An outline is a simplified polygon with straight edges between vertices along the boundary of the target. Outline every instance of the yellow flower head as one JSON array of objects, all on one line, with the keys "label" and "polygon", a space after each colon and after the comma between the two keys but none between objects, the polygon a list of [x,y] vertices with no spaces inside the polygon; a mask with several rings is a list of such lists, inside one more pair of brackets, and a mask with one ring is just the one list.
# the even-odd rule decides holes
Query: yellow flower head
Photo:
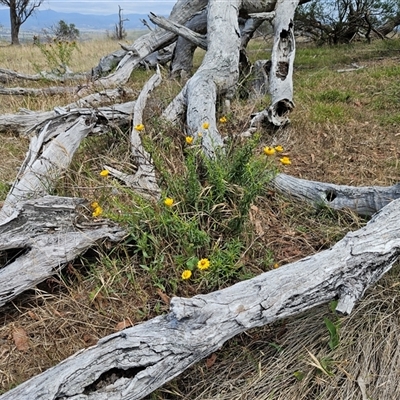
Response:
[{"label": "yellow flower head", "polygon": [[199,132],[197,136],[200,138],[203,136],[202,132]]},{"label": "yellow flower head", "polygon": [[284,150],[284,148],[280,145],[276,145],[274,149],[277,151],[275,152],[283,152]]},{"label": "yellow flower head", "polygon": [[185,140],[188,145],[191,145],[192,144],[194,139],[193,138],[192,136],[187,136],[186,135]]},{"label": "yellow flower head", "polygon": [[224,123],[223,124],[227,122],[227,118],[224,116],[223,116],[219,119],[220,123]]},{"label": "yellow flower head", "polygon": [[109,171],[105,169],[101,171],[100,174],[102,177],[107,177],[109,175]]},{"label": "yellow flower head", "polygon": [[290,165],[291,163],[291,162],[290,158],[285,156],[285,157],[280,158],[280,162],[284,165]]},{"label": "yellow flower head", "polygon": [[263,152],[268,156],[274,155],[276,150],[274,148],[270,147],[266,146],[268,147],[264,147],[263,150]]},{"label": "yellow flower head", "polygon": [[96,218],[96,217],[100,216],[103,212],[102,208],[99,206],[97,206],[94,210],[92,214],[92,216]]},{"label": "yellow flower head", "polygon": [[205,122],[202,124],[202,128],[204,129],[208,129],[209,127],[209,122]]},{"label": "yellow flower head", "polygon": [[274,270],[275,269],[279,268],[279,264],[277,263],[276,262],[273,266]]},{"label": "yellow flower head", "polygon": [[164,205],[168,207],[172,207],[172,206],[174,202],[175,201],[171,198],[167,197],[164,201]]},{"label": "yellow flower head", "polygon": [[135,126],[134,129],[140,132],[141,131],[143,131],[145,127],[144,126],[143,124],[139,124]]},{"label": "yellow flower head", "polygon": [[99,203],[95,201],[91,203],[91,208],[96,209],[98,206],[99,208]]},{"label": "yellow flower head", "polygon": [[185,270],[183,271],[181,276],[183,280],[187,280],[190,279],[191,275],[192,277],[192,272],[189,270]]},{"label": "yellow flower head", "polygon": [[199,260],[198,265],[197,265],[200,270],[204,270],[208,269],[210,265],[210,261],[206,258],[202,258],[204,259]]}]

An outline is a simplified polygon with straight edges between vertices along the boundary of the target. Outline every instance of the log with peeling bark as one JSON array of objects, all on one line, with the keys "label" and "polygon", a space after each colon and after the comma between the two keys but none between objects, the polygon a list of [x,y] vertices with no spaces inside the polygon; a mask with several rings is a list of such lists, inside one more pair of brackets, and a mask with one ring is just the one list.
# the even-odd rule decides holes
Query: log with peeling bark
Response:
[{"label": "log with peeling bark", "polygon": [[62,82],[87,79],[89,77],[87,73],[81,74],[68,73],[63,75],[58,75],[50,73],[43,71],[35,75],[25,74],[10,70],[2,68],[0,68],[0,82],[10,82],[8,81],[19,79],[19,80],[38,81],[44,80],[56,82]]},{"label": "log with peeling bark", "polygon": [[198,295],[192,298],[175,298],[171,300],[170,313],[103,338],[94,346],[73,355],[56,366],[33,378],[1,396],[0,400],[59,400],[63,399],[78,400],[128,400],[141,399],[198,361],[219,349],[228,339],[251,328],[262,326],[299,313],[334,299],[338,299],[336,311],[349,314],[366,289],[390,269],[400,254],[400,200],[394,200],[380,211],[364,228],[348,234],[332,248],[234,285],[228,288],[205,295]]},{"label": "log with peeling bark", "polygon": [[5,95],[38,96],[52,96],[62,94],[76,94],[79,89],[75,87],[61,86],[54,86],[56,87],[37,88],[39,89],[33,88],[23,88],[19,87],[7,88],[0,88],[0,95]]},{"label": "log with peeling bark", "polygon": [[26,290],[34,287],[39,283],[58,272],[69,262],[100,241],[109,240],[115,242],[121,241],[125,234],[122,228],[110,221],[93,219],[86,200],[78,198],[71,198],[51,196],[35,199],[18,204],[10,217],[0,223],[0,259],[5,260],[0,270],[0,306],[13,299],[19,294]]},{"label": "log with peeling bark", "polygon": [[366,216],[370,216],[374,214],[393,200],[400,198],[400,183],[387,187],[377,186],[361,187],[357,187],[345,185],[338,185],[307,180],[297,178],[281,173],[276,176],[271,183],[272,186],[288,197],[309,202],[318,207],[325,206],[338,210],[347,209],[351,210],[359,215]]},{"label": "log with peeling bark", "polygon": [[128,88],[125,89],[119,88],[117,89],[111,89],[91,94],[80,99],[75,102],[66,105],[62,107],[57,107],[50,111],[36,112],[24,109],[16,114],[8,114],[0,115],[0,132],[13,132],[21,135],[25,135],[31,131],[33,127],[39,127],[43,122],[48,121],[61,115],[79,108],[98,108],[110,104],[118,103],[133,94],[132,90]]}]

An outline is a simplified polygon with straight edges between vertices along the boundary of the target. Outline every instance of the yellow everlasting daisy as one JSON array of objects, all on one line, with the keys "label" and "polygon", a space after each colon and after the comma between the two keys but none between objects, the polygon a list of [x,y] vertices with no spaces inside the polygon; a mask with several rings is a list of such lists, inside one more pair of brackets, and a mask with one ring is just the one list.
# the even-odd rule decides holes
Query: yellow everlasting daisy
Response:
[{"label": "yellow everlasting daisy", "polygon": [[99,203],[95,201],[93,202],[92,202],[90,206],[92,206],[90,207],[94,209],[98,207],[99,207]]},{"label": "yellow everlasting daisy", "polygon": [[105,169],[101,171],[100,174],[102,177],[107,177],[109,175],[109,171]]},{"label": "yellow everlasting daisy", "polygon": [[275,269],[279,268],[279,264],[277,263],[276,262],[273,266],[274,270]]},{"label": "yellow everlasting daisy", "polygon": [[274,148],[270,147],[266,146],[268,147],[264,147],[263,150],[263,152],[268,156],[274,155],[276,150]]},{"label": "yellow everlasting daisy", "polygon": [[172,206],[174,202],[175,201],[171,198],[167,197],[164,201],[164,205],[168,207],[172,207]]},{"label": "yellow everlasting daisy", "polygon": [[291,162],[290,158],[285,156],[285,157],[280,158],[280,162],[284,165],[290,165],[291,163]]},{"label": "yellow everlasting daisy", "polygon": [[204,122],[202,125],[203,129],[208,129],[209,127],[209,122]]},{"label": "yellow everlasting daisy", "polygon": [[140,132],[141,131],[145,129],[143,128],[145,128],[143,124],[139,124],[134,127],[135,129],[136,130]]},{"label": "yellow everlasting daisy", "polygon": [[223,116],[219,119],[220,123],[226,123],[227,122],[227,118],[224,116]]},{"label": "yellow everlasting daisy", "polygon": [[191,136],[187,136],[186,135],[185,140],[188,145],[191,145],[193,142],[194,138]]},{"label": "yellow everlasting daisy", "polygon": [[99,206],[97,206],[94,210],[92,214],[92,216],[96,218],[96,217],[100,216],[103,212],[102,208]]},{"label": "yellow everlasting daisy", "polygon": [[183,271],[181,276],[183,280],[187,280],[190,279],[191,275],[192,277],[192,272],[189,270],[185,270]]},{"label": "yellow everlasting daisy", "polygon": [[284,150],[284,148],[280,145],[276,145],[274,149],[278,152],[283,152]]},{"label": "yellow everlasting daisy", "polygon": [[204,259],[199,260],[198,265],[197,265],[200,270],[204,270],[208,269],[210,265],[210,261],[206,258],[202,258]]}]

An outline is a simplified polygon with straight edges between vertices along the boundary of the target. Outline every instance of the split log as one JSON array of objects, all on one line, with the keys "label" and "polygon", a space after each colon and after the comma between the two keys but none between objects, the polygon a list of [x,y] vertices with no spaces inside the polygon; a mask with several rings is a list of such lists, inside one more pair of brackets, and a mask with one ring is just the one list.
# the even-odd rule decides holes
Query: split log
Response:
[{"label": "split log", "polygon": [[400,198],[400,183],[389,187],[376,186],[362,187],[358,187],[311,181],[297,178],[281,173],[276,176],[271,183],[271,185],[286,196],[309,202],[318,207],[325,206],[338,210],[349,209],[362,216],[371,216],[394,200]]},{"label": "split log", "polygon": [[176,298],[171,299],[170,313],[106,337],[100,340],[97,345],[77,353],[54,367],[31,379],[1,396],[0,400],[18,399],[23,400],[58,400],[65,399],[86,400],[141,399],[201,359],[216,351],[230,338],[249,329],[269,324],[280,319],[295,315],[316,306],[338,298],[337,311],[346,314],[351,312],[357,300],[361,298],[366,289],[390,269],[400,254],[400,231],[398,223],[400,216],[400,200],[395,200],[386,206],[363,228],[347,235],[332,248],[234,285],[228,288],[205,295],[198,295],[190,299]]},{"label": "split log", "polygon": [[11,217],[0,223],[0,262],[3,258],[0,267],[0,306],[13,299],[19,294],[26,290],[34,287],[39,283],[58,272],[69,262],[100,241],[107,239],[114,242],[121,241],[125,234],[123,230],[112,222],[103,220],[93,220],[88,209],[86,199],[47,196],[35,200],[31,200],[18,204]]},{"label": "split log", "polygon": [[75,80],[83,80],[88,78],[88,74],[84,73],[85,74],[80,74],[68,73],[64,75],[58,75],[50,73],[43,71],[35,75],[25,74],[10,70],[2,68],[0,68],[0,82],[8,82],[16,79],[32,81],[40,81],[44,80],[56,82],[63,82]]},{"label": "split log", "polygon": [[[119,88],[117,89],[111,89],[92,94],[84,97],[74,102],[64,106],[55,108],[51,111],[37,112],[24,109],[18,114],[10,114],[0,115],[0,132],[11,132],[24,135],[32,131],[32,127],[38,127],[46,121],[56,118],[62,114],[73,111],[79,112],[83,112],[83,110],[76,110],[80,108],[98,108],[107,104],[113,104],[122,100],[131,95],[134,92],[128,88],[125,89]],[[108,113],[107,109],[102,109],[106,114]],[[118,112],[122,112],[121,108]]]},{"label": "split log", "polygon": [[210,0],[208,5],[207,32],[207,51],[201,65],[193,76],[189,80],[180,93],[167,108],[163,114],[166,119],[174,122],[180,119],[186,110],[187,135],[197,139],[201,133],[202,148],[209,157],[214,157],[215,153],[223,147],[223,141],[217,129],[216,118],[216,105],[217,95],[222,95],[229,99],[234,95],[235,89],[239,74],[239,58],[240,38],[238,22],[239,1],[222,2]]}]

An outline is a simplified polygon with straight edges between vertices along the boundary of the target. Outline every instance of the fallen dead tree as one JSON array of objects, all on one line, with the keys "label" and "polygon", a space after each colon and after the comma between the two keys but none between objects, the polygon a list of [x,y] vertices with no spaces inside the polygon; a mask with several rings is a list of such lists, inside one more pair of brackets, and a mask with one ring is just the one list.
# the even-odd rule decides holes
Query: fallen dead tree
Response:
[{"label": "fallen dead tree", "polygon": [[[286,187],[279,179],[286,180],[284,175],[275,178],[275,188],[296,194],[295,185],[300,198],[341,206],[354,206],[356,210],[371,213],[381,206],[385,206],[365,228],[348,235],[331,249],[217,292],[189,299],[177,298],[172,300],[170,313],[100,340],[96,346],[79,353],[0,397],[4,399],[64,399],[140,399],[196,362],[219,348],[228,339],[245,330],[296,314],[334,298],[339,298],[337,310],[344,313],[350,313],[355,303],[363,294],[365,290],[389,270],[399,256],[398,200],[391,201],[398,193],[397,186],[387,199],[384,189],[375,191],[382,199],[360,192],[355,195],[346,188],[331,185],[305,182],[303,192],[299,181],[289,181]],[[202,65],[163,115],[169,120],[187,122],[187,135],[197,137],[201,134],[204,151],[211,157],[217,149],[223,148],[223,142],[216,128],[217,96],[228,99],[234,94],[239,73],[239,55],[241,44],[238,25],[240,2],[223,3],[210,0],[207,11],[208,17],[207,54]],[[14,220],[17,226],[28,215],[34,219],[34,214],[23,214],[31,208],[41,208],[40,203],[20,202],[28,197],[43,195],[51,183],[59,174],[52,176],[54,164],[62,171],[69,163],[57,164],[64,148],[58,145],[55,134],[49,132],[53,119],[40,132],[24,165],[30,167],[19,176],[12,194],[2,211],[6,235]],[[144,56],[170,42],[176,33],[157,31],[128,49],[125,59],[113,76],[103,82],[123,82]],[[276,24],[278,34],[288,30],[277,46],[275,77],[285,82],[289,94],[282,103],[291,105],[291,77],[290,70],[294,55],[290,17],[284,15],[282,25]],[[66,135],[71,134],[66,142],[75,149],[79,144],[79,138],[85,137],[93,129],[100,114],[86,110],[72,122],[72,114],[55,117],[71,122],[70,126],[59,129]],[[149,155],[144,153],[136,127],[142,123],[140,111],[134,113],[134,119],[131,139],[133,158],[142,159],[151,167],[151,182],[156,182]],[[32,251],[31,246],[23,247],[19,236],[14,245],[3,249],[17,261]],[[39,160],[33,153],[42,151],[41,144],[53,142],[58,155],[52,162],[48,162],[48,154]],[[277,116],[286,120],[291,109],[278,106],[276,110]],[[111,173],[128,183],[133,177],[110,168]],[[177,6],[195,3],[200,11],[206,2],[178,1]],[[62,206],[61,211],[73,216],[72,206]],[[261,7],[260,2],[249,2],[258,13]],[[90,243],[109,236],[107,232]],[[61,263],[66,263],[67,257],[62,252]],[[48,231],[61,229],[50,224]],[[67,148],[68,159],[73,152],[73,148]],[[280,11],[287,2],[279,1]],[[54,266],[45,273],[57,272]],[[80,222],[71,228],[80,230]],[[13,293],[9,286],[5,295]],[[150,36],[157,41],[148,42]]]},{"label": "fallen dead tree", "polygon": [[216,292],[191,298],[172,298],[170,313],[101,339],[97,345],[77,353],[54,367],[24,383],[0,397],[0,399],[40,400],[65,399],[141,399],[198,361],[220,348],[226,340],[253,327],[258,327],[301,312],[338,297],[337,311],[347,314],[351,312],[357,300],[364,294],[365,290],[390,269],[400,254],[400,233],[398,222],[400,215],[400,200],[395,200],[382,209],[364,228],[349,234],[330,249]]}]

